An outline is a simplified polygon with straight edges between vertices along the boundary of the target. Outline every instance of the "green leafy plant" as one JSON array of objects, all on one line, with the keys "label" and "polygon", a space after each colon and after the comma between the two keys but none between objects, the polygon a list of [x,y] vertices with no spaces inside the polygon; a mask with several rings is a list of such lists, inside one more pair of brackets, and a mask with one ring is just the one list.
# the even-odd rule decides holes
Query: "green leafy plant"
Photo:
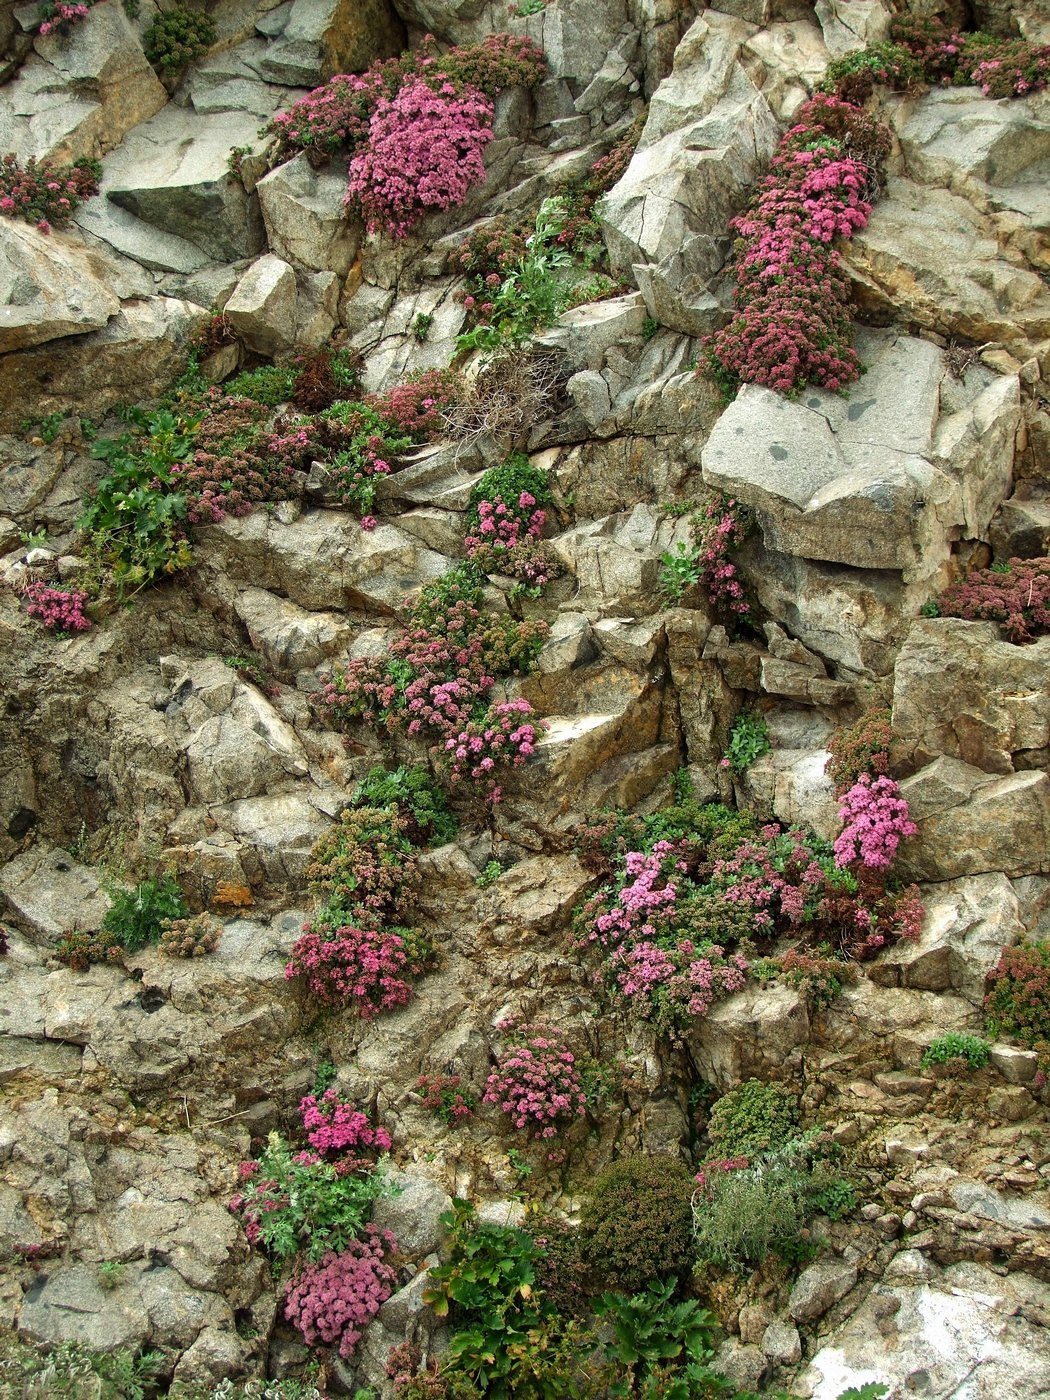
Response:
[{"label": "green leafy plant", "polygon": [[628,1297],[621,1294],[604,1294],[595,1305],[595,1312],[611,1326],[613,1335],[608,1351],[628,1371],[624,1382],[612,1390],[613,1395],[634,1395],[646,1378],[667,1370],[670,1365],[708,1362],[714,1353],[715,1318],[693,1299],[674,1303],[675,1281],[653,1282],[645,1292]]},{"label": "green leafy plant", "polygon": [[149,63],[169,74],[178,73],[215,43],[218,32],[213,20],[203,11],[187,9],[177,4],[169,10],[158,14],[143,35],[143,48]]},{"label": "green leafy plant", "polygon": [[485,889],[497,882],[503,873],[503,868],[498,860],[490,859],[475,880],[475,885],[480,889]]},{"label": "green leafy plant", "polygon": [[417,343],[426,343],[433,323],[433,314],[420,312],[415,317],[411,326],[411,331]]},{"label": "green leafy plant", "polygon": [[[522,343],[535,329],[550,325],[569,305],[579,277],[573,270],[573,255],[559,242],[570,213],[563,199],[553,196],[544,200],[537,215],[533,232],[526,238],[524,253],[514,266],[505,271],[487,306],[484,319],[457,338],[457,350],[493,349],[503,345]],[[468,297],[468,310],[473,309],[475,298]]]},{"label": "green leafy plant", "polygon": [[924,1053],[921,1062],[923,1069],[961,1061],[973,1069],[982,1069],[988,1065],[990,1057],[990,1049],[987,1041],[976,1035],[954,1033],[946,1033],[934,1039]]},{"label": "green leafy plant", "polygon": [[734,720],[727,749],[722,762],[736,773],[743,773],[757,759],[770,751],[771,745],[767,723],[764,718],[746,710],[740,712]]},{"label": "green leafy plant", "polygon": [[664,600],[675,605],[684,597],[688,590],[700,584],[703,576],[703,566],[699,547],[679,540],[673,551],[664,551],[661,556],[661,565],[659,577],[659,587]]},{"label": "green leafy plant", "polygon": [[660,323],[656,318],[647,315],[644,320],[642,332],[643,338],[647,341],[655,337],[660,329]]},{"label": "green leafy plant", "polygon": [[711,1112],[707,1130],[713,1149],[723,1158],[756,1157],[795,1135],[799,1126],[797,1099],[786,1090],[751,1078],[717,1100]]},{"label": "green leafy plant", "polygon": [[132,890],[118,890],[113,895],[113,901],[103,920],[102,933],[128,952],[136,952],[149,944],[159,942],[168,921],[184,919],[190,914],[177,881],[169,873],[142,882]]},{"label": "green leafy plant", "polygon": [[265,1149],[242,1184],[240,1192],[230,1205],[244,1220],[249,1241],[261,1244],[276,1261],[288,1261],[301,1252],[309,1261],[318,1261],[329,1251],[339,1252],[358,1239],[369,1220],[375,1199],[393,1194],[393,1188],[382,1166],[358,1173],[342,1171],[330,1161],[302,1159],[278,1133],[271,1131]]},{"label": "green leafy plant", "polygon": [[19,531],[19,542],[28,550],[46,546],[49,536],[46,528],[41,527],[33,531]]},{"label": "green leafy plant", "polygon": [[379,766],[374,766],[353,793],[354,806],[382,807],[395,806],[408,823],[405,830],[406,837],[416,844],[440,845],[455,839],[459,824],[449,808],[443,792],[424,765],[402,765],[390,771]]},{"label": "green leafy plant", "polygon": [[875,1382],[871,1382],[858,1387],[852,1387],[840,1393],[838,1400],[883,1400],[889,1393],[887,1385]]},{"label": "green leafy plant", "polygon": [[136,430],[115,439],[98,439],[92,444],[91,457],[104,461],[109,469],[89,500],[77,526],[88,534],[88,550],[101,565],[112,570],[117,589],[125,596],[160,577],[178,572],[194,562],[186,535],[187,499],[173,484],[172,467],[189,459],[201,417],[162,410],[146,414],[134,409],[129,416]]},{"label": "green leafy plant", "polygon": [[119,1286],[124,1280],[126,1273],[126,1266],[118,1261],[111,1260],[101,1262],[96,1269],[98,1280],[103,1289],[110,1290]]},{"label": "green leafy plant", "polygon": [[834,1221],[840,1221],[853,1214],[859,1204],[856,1188],[847,1179],[839,1178],[830,1182],[827,1186],[813,1192],[812,1203],[816,1210],[826,1215]]}]

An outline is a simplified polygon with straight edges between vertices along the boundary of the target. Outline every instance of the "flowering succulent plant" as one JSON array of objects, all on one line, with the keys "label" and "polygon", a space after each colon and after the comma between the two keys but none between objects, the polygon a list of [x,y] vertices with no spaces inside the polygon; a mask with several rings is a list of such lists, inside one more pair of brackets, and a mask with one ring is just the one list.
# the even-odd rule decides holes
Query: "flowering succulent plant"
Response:
[{"label": "flowering succulent plant", "polygon": [[329,1345],[336,1348],[343,1359],[350,1359],[367,1326],[397,1285],[397,1272],[387,1261],[387,1255],[396,1248],[396,1240],[390,1232],[368,1224],[361,1239],[352,1241],[340,1252],[328,1252],[318,1263],[307,1263],[299,1267],[285,1291],[284,1316],[298,1329],[309,1346]]},{"label": "flowering succulent plant", "polygon": [[841,866],[848,866],[858,861],[870,869],[886,869],[891,864],[901,840],[917,834],[918,828],[910,818],[908,806],[896,781],[884,774],[874,778],[863,772],[842,797],[839,815],[844,824],[843,830],[835,842],[835,860]]},{"label": "flowering succulent plant", "polygon": [[68,165],[58,165],[46,160],[40,162],[31,157],[23,165],[12,152],[0,157],[0,214],[19,218],[36,225],[40,232],[48,234],[53,227],[66,224],[80,205],[97,194],[101,168],[97,161],[85,158]]},{"label": "flowering succulent plant", "polygon": [[540,1025],[525,1025],[510,1020],[499,1028],[512,1038],[512,1043],[498,1052],[495,1066],[487,1079],[483,1102],[497,1107],[509,1117],[512,1126],[534,1138],[547,1139],[555,1137],[562,1126],[584,1115],[587,1099],[575,1056],[560,1031]]},{"label": "flowering succulent plant", "polygon": [[39,620],[48,630],[60,633],[86,631],[91,625],[91,620],[86,616],[84,609],[88,601],[88,594],[82,590],[69,590],[57,588],[40,581],[33,581],[25,585],[23,591],[29,616]]},{"label": "flowering succulent plant", "polygon": [[351,159],[345,204],[360,211],[370,231],[384,230],[402,239],[426,213],[461,205],[471,187],[485,180],[484,149],[492,137],[493,103],[478,90],[467,88],[459,94],[450,82],[435,93],[422,79],[412,79],[392,97],[380,100],[370,120],[367,144]]},{"label": "flowering succulent plant", "polygon": [[858,107],[832,96],[818,96],[801,107],[748,210],[731,222],[737,233],[735,312],[729,324],[706,342],[707,365],[728,394],[745,381],[791,394],[810,382],[837,391],[857,378],[861,367],[850,342],[849,284],[832,241],[851,237],[865,226],[871,211],[870,194],[877,184],[865,152],[870,152],[876,164],[889,148],[885,131],[871,132],[871,119]]}]

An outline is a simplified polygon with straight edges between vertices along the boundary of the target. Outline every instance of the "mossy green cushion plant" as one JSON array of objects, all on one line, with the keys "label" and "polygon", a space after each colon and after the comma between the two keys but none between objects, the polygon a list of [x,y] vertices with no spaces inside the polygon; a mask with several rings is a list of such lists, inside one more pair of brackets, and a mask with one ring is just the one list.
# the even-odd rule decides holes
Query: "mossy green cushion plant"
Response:
[{"label": "mossy green cushion plant", "polygon": [[708,1135],[714,1149],[724,1158],[754,1158],[783,1143],[797,1133],[799,1122],[797,1099],[784,1089],[751,1078],[721,1097],[713,1106],[708,1125]]},{"label": "mossy green cushion plant", "polygon": [[176,5],[165,12],[160,13],[147,29],[143,37],[143,46],[147,58],[153,66],[170,75],[180,72],[215,43],[217,36],[216,26],[211,18],[202,11]]},{"label": "mossy green cushion plant", "polygon": [[637,1153],[615,1162],[596,1175],[581,1214],[585,1256],[597,1282],[606,1288],[628,1294],[641,1293],[654,1281],[681,1277],[691,1269],[693,1260],[691,1197],[695,1184],[686,1166],[677,1157]]}]

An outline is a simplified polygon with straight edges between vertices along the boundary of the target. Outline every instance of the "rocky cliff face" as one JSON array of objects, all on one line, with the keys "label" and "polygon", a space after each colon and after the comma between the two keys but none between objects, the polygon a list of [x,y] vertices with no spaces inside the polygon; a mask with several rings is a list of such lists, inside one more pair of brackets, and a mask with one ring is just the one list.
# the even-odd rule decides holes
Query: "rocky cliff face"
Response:
[{"label": "rocky cliff face", "polygon": [[[738,1386],[829,1399],[868,1381],[938,1400],[1050,1394],[1050,1152],[1041,1051],[1004,1031],[981,1068],[930,1068],[928,1046],[946,1033],[984,1035],[987,980],[1005,949],[1050,938],[1050,640],[1013,641],[995,621],[937,615],[936,598],[970,568],[1046,556],[1050,523],[1050,92],[998,100],[969,85],[879,94],[892,145],[871,219],[842,249],[865,374],[846,394],[810,386],[791,397],[749,382],[727,403],[695,366],[731,309],[733,229],[795,115],[833,59],[887,39],[894,10],[919,10],[1048,44],[1041,5],[895,6],[880,0],[738,0],[711,7],[638,0],[550,0],[515,16],[497,3],[217,0],[214,43],[181,74],[150,66],[142,44],[156,7],[103,0],[67,33],[36,34],[31,5],[9,13],[0,148],[33,159],[101,158],[100,194],[52,233],[0,216],[0,697],[0,893],[3,897],[0,1323],[31,1343],[160,1352],[159,1384],[206,1396],[247,1378],[300,1376],[309,1352],[283,1315],[283,1284],[226,1205],[271,1132],[289,1133],[324,1061],[339,1091],[388,1129],[400,1195],[376,1205],[374,1220],[398,1236],[397,1282],[352,1356],[320,1351],[331,1393],[394,1395],[384,1364],[393,1345],[448,1341],[421,1291],[442,1247],[438,1217],[457,1195],[515,1222],[526,1198],[575,1222],[595,1172],[634,1151],[705,1159],[705,1106],[749,1078],[784,1084],[845,1157],[857,1203],[841,1220],[818,1214],[808,1261],[701,1280],[725,1330],[716,1365]],[[461,561],[483,472],[522,451],[550,487],[543,529],[554,578],[536,597],[493,569],[479,605],[494,618],[549,626],[534,664],[499,680],[495,698],[531,705],[538,733],[495,804],[454,796],[458,835],[416,850],[412,917],[435,950],[408,1003],[373,1018],[319,1003],[285,968],[317,901],[315,852],[373,766],[427,761],[427,744],[355,720],[338,726],[319,700],[334,667],[394,655],[422,591]],[[684,793],[833,841],[842,827],[826,762],[832,735],[872,708],[891,712],[891,766],[918,830],[901,844],[893,877],[919,885],[922,928],[836,973],[838,995],[814,998],[811,982],[755,974],[673,1032],[604,994],[568,930],[599,881],[575,833],[607,807],[651,817]],[[106,469],[90,442],[125,430],[115,410],[167,395],[217,311],[229,333],[202,358],[206,379],[336,346],[360,354],[360,398],[453,363],[480,389],[423,444],[405,444],[365,515],[335,489],[332,463],[299,462],[288,498],[192,526],[193,566],[121,600],[104,590],[90,630],[59,636],[25,613],[26,584],[75,587],[91,572],[79,516]],[[431,33],[441,45],[469,45],[502,30],[530,37],[547,55],[542,81],[498,95],[483,184],[397,241],[344,213],[345,162],[273,157],[261,125],[332,74],[357,72]],[[494,420],[501,388],[484,378],[486,353],[456,346],[471,324],[460,250],[486,219],[533,220],[542,199],[586,174],[633,129],[638,144],[594,214],[607,275],[599,293],[531,330],[517,359],[534,364],[526,406]],[[425,1104],[419,1077],[449,1075],[480,1099],[511,1015],[555,1026],[615,1076],[553,1161],[501,1126],[498,1106],[443,1124]],[[100,931],[115,897],[172,870],[189,911],[211,911],[224,925],[214,953],[181,960],[151,944],[78,970],[55,956],[66,938]],[[693,559],[695,511],[715,491],[754,526],[731,555],[753,610],[743,630],[690,577],[668,594],[668,559]],[[766,729],[752,762],[726,762],[742,713]]]}]

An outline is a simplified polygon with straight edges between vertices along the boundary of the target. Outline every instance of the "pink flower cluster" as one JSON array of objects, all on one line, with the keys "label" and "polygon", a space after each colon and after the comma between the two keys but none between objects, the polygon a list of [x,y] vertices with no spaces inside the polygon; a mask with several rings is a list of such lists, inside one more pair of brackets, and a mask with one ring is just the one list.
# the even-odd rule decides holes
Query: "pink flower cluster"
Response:
[{"label": "pink flower cluster", "polygon": [[658,840],[650,852],[627,851],[624,856],[624,872],[619,889],[605,887],[581,909],[575,946],[599,945],[610,954],[598,973],[616,1003],[629,1006],[645,1019],[655,1021],[662,1029],[673,1030],[688,1019],[705,1016],[717,999],[743,988],[749,963],[738,951],[728,955],[724,947],[708,940],[701,945],[676,927],[680,917],[678,902],[682,881],[688,889],[687,843]]},{"label": "pink flower cluster", "polygon": [[916,834],[918,829],[910,817],[907,801],[902,797],[897,782],[884,774],[875,778],[864,772],[843,796],[839,812],[844,828],[835,843],[835,860],[842,868],[858,862],[871,869],[886,869],[891,864],[901,840]]},{"label": "pink flower cluster", "polygon": [[487,1079],[483,1102],[495,1106],[510,1117],[513,1127],[534,1138],[549,1139],[557,1135],[560,1125],[571,1122],[585,1114],[586,1098],[575,1056],[558,1031],[539,1026],[525,1026],[509,1023],[501,1028],[515,1035],[515,1043],[499,1052],[495,1067]]},{"label": "pink flower cluster", "polygon": [[54,4],[49,1],[43,6],[42,17],[36,32],[43,37],[55,31],[64,35],[68,33],[70,28],[86,17],[92,7],[102,0],[78,0],[74,3],[68,3],[68,0],[57,0]]},{"label": "pink flower cluster", "polygon": [[372,1153],[391,1149],[392,1140],[386,1129],[372,1125],[367,1115],[348,1102],[341,1099],[335,1088],[329,1088],[319,1097],[310,1094],[302,1099],[299,1106],[300,1116],[310,1144],[319,1154]]},{"label": "pink flower cluster", "polygon": [[329,1252],[316,1264],[306,1264],[298,1269],[285,1291],[284,1317],[299,1330],[308,1346],[337,1345],[339,1355],[346,1360],[352,1356],[365,1329],[398,1284],[396,1271],[386,1260],[386,1255],[397,1247],[392,1233],[367,1225],[363,1238],[352,1242],[341,1253]]},{"label": "pink flower cluster", "polygon": [[850,343],[849,288],[838,254],[829,245],[837,238],[849,238],[865,227],[872,208],[866,197],[871,175],[863,161],[844,153],[851,120],[868,121],[861,109],[834,97],[820,96],[801,107],[796,124],[787,133],[749,210],[732,222],[738,234],[736,309],[732,321],[708,341],[706,348],[712,370],[728,390],[745,381],[790,393],[811,382],[836,391],[857,378],[860,365]]},{"label": "pink flower cluster", "polygon": [[364,1019],[407,1004],[412,998],[412,987],[405,975],[417,970],[401,935],[393,932],[346,926],[324,933],[307,924],[291,949],[291,960],[285,968],[285,978],[303,977],[311,994],[322,1004],[341,1007],[353,1004]]},{"label": "pink flower cluster", "polygon": [[0,214],[19,218],[36,225],[41,233],[50,234],[53,225],[61,226],[68,222],[80,204],[98,194],[98,182],[101,172],[98,162],[88,159],[79,160],[70,165],[56,165],[46,160],[39,162],[31,157],[22,165],[14,154],[9,152],[0,157]]},{"label": "pink flower cluster", "polygon": [[40,581],[27,583],[22,593],[27,601],[27,610],[30,616],[39,620],[51,631],[62,632],[73,632],[84,631],[91,627],[91,620],[83,613],[89,594],[80,590],[65,590],[52,587]]},{"label": "pink flower cluster", "polygon": [[535,727],[524,718],[533,712],[525,700],[490,707],[478,718],[484,700],[498,676],[522,668],[524,657],[546,634],[545,624],[502,621],[487,625],[475,603],[462,598],[449,604],[442,616],[410,626],[391,643],[387,656],[353,660],[323,686],[321,701],[335,713],[348,718],[364,717],[392,732],[403,731],[413,738],[430,732],[437,739],[432,752],[454,781],[484,780],[499,763],[519,765],[532,753],[536,740]]},{"label": "pink flower cluster", "polygon": [[438,751],[437,758],[454,785],[468,777],[476,781],[488,778],[498,766],[521,766],[534,752],[538,737],[536,725],[531,722],[534,711],[528,701],[519,699],[494,703],[480,720],[471,720],[457,733],[450,734],[444,745],[444,752]]},{"label": "pink flower cluster", "polygon": [[541,537],[547,513],[538,507],[535,497],[527,491],[522,491],[516,502],[509,505],[501,500],[494,501],[483,500],[477,505],[478,522],[475,533],[468,533],[464,542],[469,558],[484,544],[510,550],[525,538],[537,540]]},{"label": "pink flower cluster", "polygon": [[705,944],[701,950],[690,938],[681,938],[669,947],[646,941],[625,945],[614,950],[610,962],[613,999],[644,1009],[642,1013],[670,1030],[684,1019],[706,1016],[717,999],[743,989],[749,964],[740,952],[727,955],[725,949],[718,944]]},{"label": "pink flower cluster", "polygon": [[734,499],[718,499],[709,503],[705,510],[705,522],[698,540],[698,562],[702,570],[701,581],[711,605],[718,613],[731,617],[747,616],[751,610],[735,564],[729,556],[729,551],[744,541],[751,524]]},{"label": "pink flower cluster", "polygon": [[406,82],[393,97],[381,99],[371,117],[367,145],[351,158],[345,204],[360,211],[370,232],[382,229],[401,239],[426,213],[461,205],[471,187],[485,180],[483,153],[492,136],[493,103],[477,89],[467,88],[460,92],[449,82],[435,92],[420,78]]}]

